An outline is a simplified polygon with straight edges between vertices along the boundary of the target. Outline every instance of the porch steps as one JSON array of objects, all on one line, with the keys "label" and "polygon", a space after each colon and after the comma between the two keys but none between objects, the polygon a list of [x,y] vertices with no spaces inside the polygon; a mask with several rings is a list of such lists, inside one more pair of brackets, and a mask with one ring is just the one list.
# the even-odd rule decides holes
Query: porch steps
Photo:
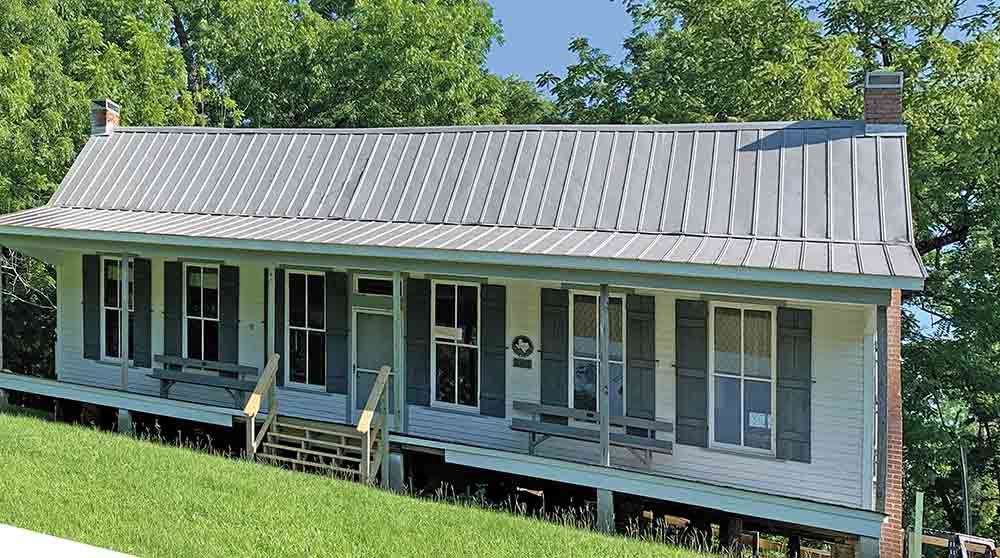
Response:
[{"label": "porch steps", "polygon": [[[279,415],[268,430],[258,456],[261,461],[284,465],[296,470],[326,473],[344,477],[351,480],[364,481],[365,471],[377,470],[380,459],[379,452],[364,452],[365,437],[355,427],[288,417]],[[365,456],[369,458],[369,467],[364,467]]]}]

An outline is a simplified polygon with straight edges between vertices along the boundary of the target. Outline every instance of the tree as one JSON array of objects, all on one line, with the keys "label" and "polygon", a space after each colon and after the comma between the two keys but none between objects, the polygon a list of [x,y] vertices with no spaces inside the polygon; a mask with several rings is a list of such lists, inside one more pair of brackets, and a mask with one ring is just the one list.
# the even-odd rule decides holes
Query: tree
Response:
[{"label": "tree", "polygon": [[[931,274],[923,293],[907,293],[903,356],[904,435],[908,494],[919,488],[928,492],[929,526],[962,530],[958,446],[968,447],[976,531],[1000,536],[997,506],[1000,495],[1000,287],[1000,103],[1000,45],[996,4],[951,0],[822,0],[810,7],[791,0],[625,0],[636,25],[624,43],[626,56],[619,64],[581,38],[569,44],[579,59],[561,77],[548,73],[539,76],[539,85],[550,89],[556,98],[557,116],[574,122],[672,122],[859,117],[864,71],[880,68],[898,69],[905,73],[904,105],[917,245]],[[916,315],[933,316],[935,326],[918,322]]]}]

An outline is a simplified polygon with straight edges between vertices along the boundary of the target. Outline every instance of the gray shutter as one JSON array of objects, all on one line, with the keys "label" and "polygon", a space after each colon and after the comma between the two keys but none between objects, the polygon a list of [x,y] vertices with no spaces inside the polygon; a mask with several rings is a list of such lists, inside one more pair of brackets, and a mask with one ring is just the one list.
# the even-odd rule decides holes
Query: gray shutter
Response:
[{"label": "gray shutter", "polygon": [[183,264],[179,262],[164,262],[164,355],[179,357],[183,355],[182,345],[183,333],[182,325],[183,315]]},{"label": "gray shutter", "polygon": [[[541,336],[540,341],[541,363],[540,371],[541,383],[541,404],[568,408],[569,348],[569,320],[568,316],[569,294],[567,290],[553,289],[541,289]],[[542,419],[548,422],[566,422],[565,418],[543,416]]]},{"label": "gray shutter", "polygon": [[151,263],[149,259],[135,258],[133,262],[134,316],[133,341],[134,345],[133,359],[135,367],[148,368],[152,367],[151,334]]},{"label": "gray shutter", "polygon": [[408,278],[406,282],[406,399],[408,403],[426,406],[430,405],[430,371],[431,331],[430,327],[431,313],[431,287],[430,280]]},{"label": "gray shutter", "polygon": [[101,258],[97,255],[83,255],[82,260],[83,290],[82,294],[83,314],[83,325],[84,339],[83,354],[84,358],[97,360],[101,358],[101,302],[100,298],[102,277],[101,270]]},{"label": "gray shutter", "polygon": [[[239,267],[229,266],[222,265],[220,269],[220,308],[219,357],[221,362],[238,364],[239,360]],[[237,377],[235,373],[224,374],[222,376]]]},{"label": "gray shutter", "polygon": [[484,285],[481,289],[481,325],[480,414],[504,418],[506,413],[505,395],[506,391],[506,289],[503,285]]},{"label": "gray shutter", "polygon": [[349,325],[348,286],[347,274],[343,273],[326,272],[326,310],[327,314],[326,335],[326,392],[347,394],[348,390],[349,353],[348,344]]},{"label": "gray shutter", "polygon": [[285,273],[283,269],[275,269],[274,273],[275,283],[275,315],[274,350],[280,357],[279,361],[280,365],[278,373],[276,375],[276,382],[278,386],[284,386],[285,372],[289,357],[285,352]]},{"label": "gray shutter", "polygon": [[777,345],[776,456],[781,459],[805,462],[811,462],[811,389],[812,385],[811,354],[811,339],[812,311],[805,309],[779,308],[777,316]]},{"label": "gray shutter", "polygon": [[676,329],[675,333],[676,345],[675,355],[677,376],[676,381],[676,443],[705,447],[708,446],[708,306],[706,301],[676,300]]},{"label": "gray shutter", "polygon": [[[627,325],[626,330],[627,345],[626,350],[627,365],[626,374],[626,390],[627,416],[651,420],[655,418],[655,396],[656,392],[655,381],[656,356],[655,339],[655,300],[653,296],[629,294],[626,300]],[[648,436],[647,430],[629,428],[629,434]]]}]

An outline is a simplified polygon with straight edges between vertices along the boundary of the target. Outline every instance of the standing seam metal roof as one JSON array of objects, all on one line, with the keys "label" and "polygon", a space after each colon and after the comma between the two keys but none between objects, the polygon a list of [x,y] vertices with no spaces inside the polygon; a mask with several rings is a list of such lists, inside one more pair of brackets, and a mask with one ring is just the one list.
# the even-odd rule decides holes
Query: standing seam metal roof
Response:
[{"label": "standing seam metal roof", "polygon": [[[413,245],[417,231],[432,230],[442,234],[424,237],[424,243],[459,250],[467,237],[479,250],[604,255],[642,259],[653,253],[663,260],[852,273],[923,277],[925,273],[913,245],[905,134],[865,135],[864,123],[854,121],[644,126],[528,126],[318,130],[267,130],[176,128],[124,128],[89,140],[48,205],[52,208],[101,211],[48,213],[68,220],[43,221],[49,228],[67,225],[167,234],[171,220],[149,214],[216,216],[210,220],[178,218],[187,228],[185,234],[261,239],[278,230],[294,241]],[[633,245],[647,243],[646,250],[637,253]],[[0,224],[17,223],[8,216]]]}]

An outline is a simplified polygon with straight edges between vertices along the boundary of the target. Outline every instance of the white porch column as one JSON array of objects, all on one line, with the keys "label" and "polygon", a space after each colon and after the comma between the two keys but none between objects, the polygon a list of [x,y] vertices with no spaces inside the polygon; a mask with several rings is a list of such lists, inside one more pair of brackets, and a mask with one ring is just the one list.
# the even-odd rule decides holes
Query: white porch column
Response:
[{"label": "white porch column", "polygon": [[598,372],[599,400],[598,407],[600,419],[601,465],[610,466],[610,435],[609,412],[610,403],[609,388],[609,287],[606,283],[600,286],[599,311],[599,361]]},{"label": "white porch column", "polygon": [[402,291],[404,287],[402,273],[394,270],[392,277],[393,289],[392,305],[393,327],[393,366],[395,394],[395,406],[396,412],[393,416],[392,431],[407,432],[406,387],[406,380],[404,366],[404,321],[402,305]]},{"label": "white porch column", "polygon": [[[3,342],[4,338],[3,333],[3,323],[4,319],[3,308],[3,287],[4,289],[3,272],[2,267],[0,267],[0,370],[5,370],[4,359],[4,355]],[[0,256],[5,248],[0,245]],[[0,400],[6,401],[5,395],[4,397],[0,397]]]},{"label": "white porch column", "polygon": [[120,319],[120,335],[119,354],[121,362],[121,374],[120,383],[122,389],[127,389],[128,383],[129,361],[128,349],[129,345],[129,296],[128,283],[130,255],[123,253],[119,261],[120,272],[119,293]]},{"label": "white porch column", "polygon": [[[275,352],[275,329],[276,325],[275,306],[276,299],[275,276],[274,269],[270,266],[267,270],[267,297],[268,303],[266,311],[266,335],[267,343],[266,352],[269,361]],[[281,361],[279,361],[280,369],[284,368],[284,359],[286,355],[281,355]]]}]

